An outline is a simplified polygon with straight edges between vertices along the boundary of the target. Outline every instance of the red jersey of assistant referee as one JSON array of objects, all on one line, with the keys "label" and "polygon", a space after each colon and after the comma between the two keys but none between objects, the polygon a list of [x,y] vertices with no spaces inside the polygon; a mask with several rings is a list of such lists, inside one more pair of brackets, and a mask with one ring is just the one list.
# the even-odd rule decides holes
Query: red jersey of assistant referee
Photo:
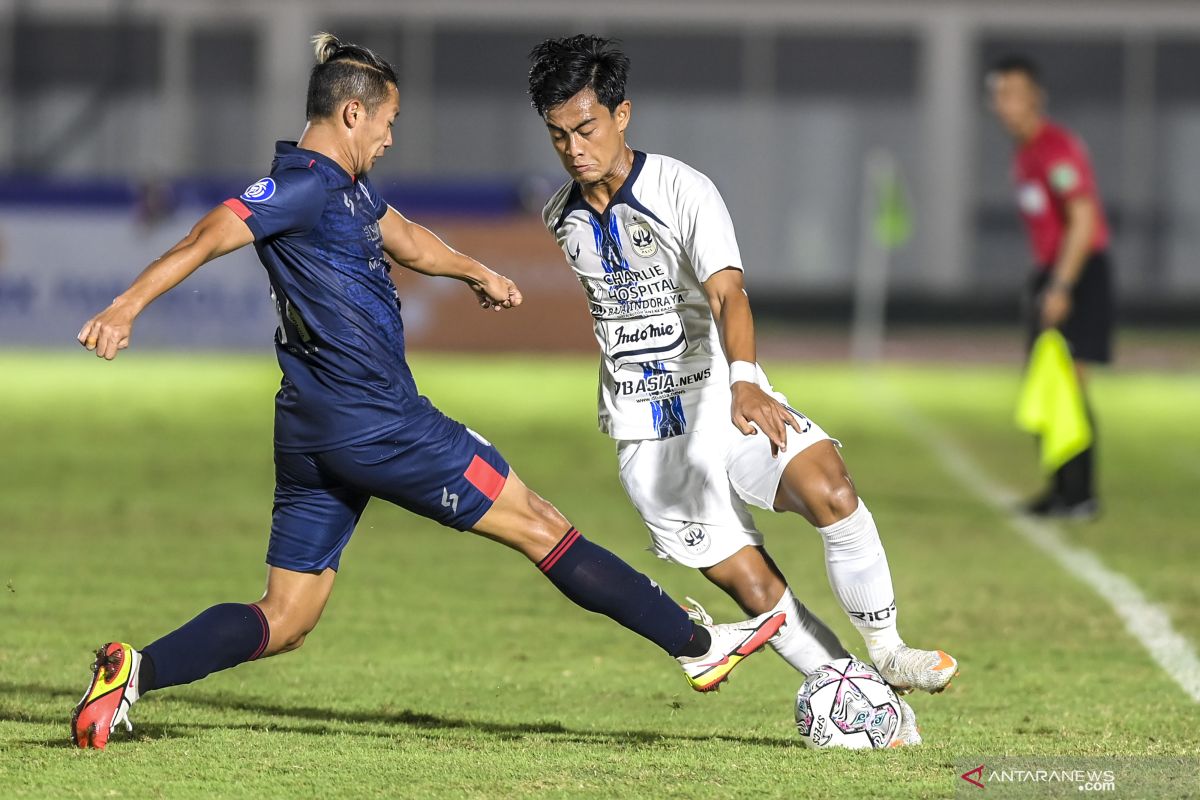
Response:
[{"label": "red jersey of assistant referee", "polygon": [[1078,197],[1090,197],[1097,210],[1097,222],[1091,246],[1092,254],[1107,249],[1109,241],[1109,231],[1091,163],[1085,144],[1067,129],[1047,121],[1033,137],[1016,151],[1014,162],[1014,177],[1017,187],[1018,205],[1027,229],[1036,263],[1043,271],[1053,268],[1065,233],[1067,201]]}]

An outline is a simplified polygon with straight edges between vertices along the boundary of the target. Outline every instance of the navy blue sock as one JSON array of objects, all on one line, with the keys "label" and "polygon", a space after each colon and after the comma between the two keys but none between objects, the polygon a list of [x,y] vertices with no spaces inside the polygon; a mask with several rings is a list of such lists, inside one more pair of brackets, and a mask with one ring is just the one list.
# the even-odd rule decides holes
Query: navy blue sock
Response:
[{"label": "navy blue sock", "polygon": [[140,653],[149,663],[144,662],[139,674],[139,692],[143,692],[193,682],[213,673],[259,657],[266,648],[270,634],[266,618],[258,607],[250,604],[224,603],[209,608],[184,625],[143,648]]},{"label": "navy blue sock", "polygon": [[[638,572],[609,551],[585,539],[575,528],[571,528],[549,553],[538,563],[538,567],[562,593],[578,605],[588,610],[606,615],[623,626],[655,643],[673,657],[680,655],[693,644],[694,624],[683,609],[646,576]],[[700,634],[708,634],[701,627]]]}]

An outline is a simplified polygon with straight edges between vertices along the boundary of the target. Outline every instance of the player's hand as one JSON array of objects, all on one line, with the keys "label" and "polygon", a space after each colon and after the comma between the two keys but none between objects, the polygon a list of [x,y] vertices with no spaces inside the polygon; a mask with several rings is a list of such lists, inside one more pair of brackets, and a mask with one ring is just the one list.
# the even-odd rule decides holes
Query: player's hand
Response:
[{"label": "player's hand", "polygon": [[500,311],[506,308],[512,308],[520,305],[523,299],[521,294],[515,283],[506,277],[489,270],[481,280],[471,282],[470,284],[482,309]]},{"label": "player's hand", "polygon": [[1058,327],[1069,317],[1072,309],[1072,300],[1070,292],[1067,288],[1052,285],[1045,293],[1042,302],[1040,315],[1042,329],[1048,329]]},{"label": "player's hand", "polygon": [[133,321],[137,313],[117,300],[105,310],[88,321],[81,329],[77,337],[78,341],[89,351],[94,351],[97,356],[110,360],[114,359],[119,351],[129,346]]},{"label": "player's hand", "polygon": [[745,435],[755,435],[760,430],[769,437],[773,457],[786,450],[786,427],[790,426],[799,433],[803,433],[794,414],[785,406],[756,385],[746,381],[737,381],[732,386],[732,422]]}]

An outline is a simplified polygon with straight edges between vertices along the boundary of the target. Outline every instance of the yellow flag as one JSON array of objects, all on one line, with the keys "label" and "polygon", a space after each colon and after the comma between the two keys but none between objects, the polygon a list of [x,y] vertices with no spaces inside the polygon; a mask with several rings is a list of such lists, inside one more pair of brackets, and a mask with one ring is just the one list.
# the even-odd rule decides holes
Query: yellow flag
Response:
[{"label": "yellow flag", "polygon": [[1046,472],[1054,472],[1092,444],[1093,434],[1082,391],[1079,385],[1067,342],[1058,330],[1050,329],[1040,334],[1034,344],[1017,404],[1015,420],[1019,428],[1040,437],[1041,463]]}]

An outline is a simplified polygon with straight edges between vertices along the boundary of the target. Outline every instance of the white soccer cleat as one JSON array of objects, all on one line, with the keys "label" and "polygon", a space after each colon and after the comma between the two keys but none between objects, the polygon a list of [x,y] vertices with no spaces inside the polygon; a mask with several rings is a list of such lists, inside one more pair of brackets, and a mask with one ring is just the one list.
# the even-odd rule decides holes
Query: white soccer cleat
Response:
[{"label": "white soccer cleat", "polygon": [[715,690],[724,682],[735,667],[755,652],[762,649],[784,624],[786,615],[783,611],[768,613],[739,623],[713,624],[712,619],[697,602],[688,598],[693,607],[686,609],[690,618],[709,632],[711,639],[710,649],[699,657],[678,657],[679,661],[689,685],[697,691],[704,692]]},{"label": "white soccer cleat", "polygon": [[894,739],[890,746],[892,747],[921,745],[923,740],[918,729],[915,713],[909,704],[901,698],[897,698],[901,709],[901,717],[900,724]]},{"label": "white soccer cleat", "polygon": [[898,694],[905,694],[915,689],[936,693],[943,691],[958,673],[958,662],[942,650],[931,651],[916,649],[903,644],[890,652],[883,658],[875,661],[875,666],[879,672]]}]

